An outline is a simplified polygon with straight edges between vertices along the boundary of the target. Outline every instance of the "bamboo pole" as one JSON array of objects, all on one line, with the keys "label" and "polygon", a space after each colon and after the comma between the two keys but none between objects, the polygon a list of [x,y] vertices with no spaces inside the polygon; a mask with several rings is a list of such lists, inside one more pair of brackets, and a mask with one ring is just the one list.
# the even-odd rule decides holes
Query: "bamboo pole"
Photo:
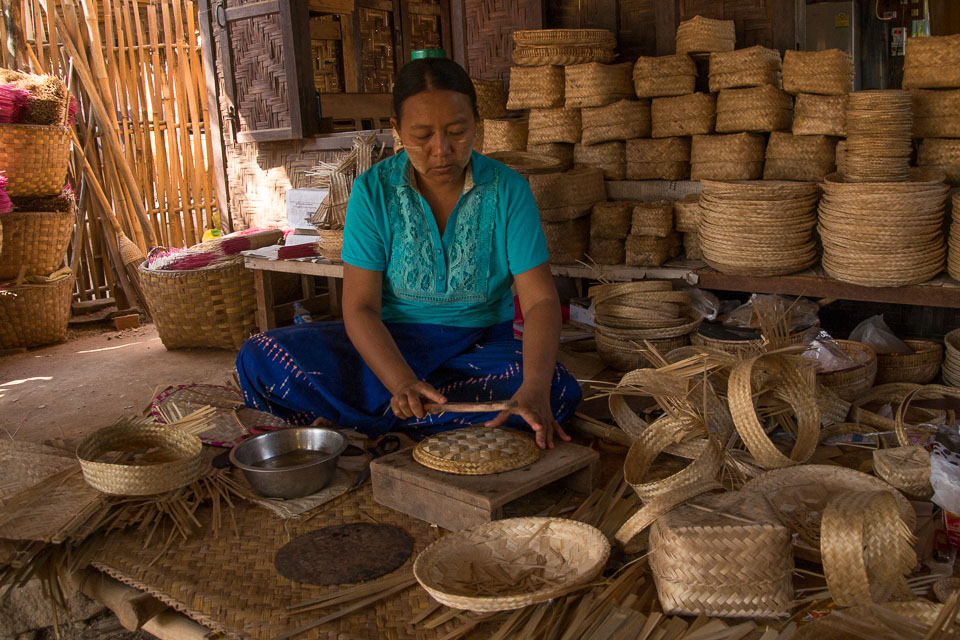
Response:
[{"label": "bamboo pole", "polygon": [[[191,143],[191,137],[197,140],[200,129],[196,87],[192,82],[190,60],[185,45],[185,30],[183,22],[182,1],[171,1],[175,31],[174,37],[175,42],[184,44],[175,48],[178,94],[180,101],[178,105],[181,140],[184,161],[190,177],[190,204],[193,214],[193,223],[196,243],[201,240],[205,227],[200,206],[203,198],[201,169],[204,165],[202,159],[196,156],[197,147]],[[186,106],[182,103],[185,96]],[[184,202],[184,208],[189,203]],[[190,153],[192,147],[194,154]]]},{"label": "bamboo pole", "polygon": [[183,153],[182,135],[184,130],[182,124],[184,120],[181,101],[185,101],[183,89],[179,84],[176,72],[171,70],[172,63],[175,58],[171,40],[175,37],[172,27],[169,2],[163,1],[160,6],[167,64],[164,70],[166,97],[164,104],[165,116],[168,122],[180,122],[181,126],[167,132],[167,141],[171,148],[172,172],[176,177],[178,189],[177,200],[184,211],[183,216],[178,216],[183,227],[186,246],[198,243],[200,239],[195,230],[193,217],[189,214],[190,199],[188,193],[190,181],[188,166],[189,156]]}]

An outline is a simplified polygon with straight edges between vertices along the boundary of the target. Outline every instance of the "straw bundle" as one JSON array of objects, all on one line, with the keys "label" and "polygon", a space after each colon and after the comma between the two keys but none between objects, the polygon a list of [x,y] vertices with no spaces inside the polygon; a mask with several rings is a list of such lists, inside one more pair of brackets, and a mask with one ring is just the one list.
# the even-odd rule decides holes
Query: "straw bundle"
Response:
[{"label": "straw bundle", "polygon": [[638,203],[633,207],[630,235],[652,236],[660,238],[666,238],[674,231],[673,208],[672,201],[660,200],[655,202],[643,203]]},{"label": "straw bundle", "polygon": [[765,85],[771,85],[777,88],[782,87],[782,63],[779,51],[759,46],[754,46],[749,48],[728,52],[711,53],[709,64],[709,88],[712,93],[726,89],[754,87]]},{"label": "straw bundle", "polygon": [[960,387],[960,327],[947,333],[944,338],[945,348],[946,355],[941,370],[944,383],[952,387]]},{"label": "straw bundle", "polygon": [[528,141],[527,152],[541,156],[553,158],[560,163],[559,171],[567,171],[573,167],[573,144],[563,143],[531,143],[528,136]]},{"label": "straw bundle", "polygon": [[611,31],[603,29],[546,29],[544,30],[519,30],[513,32],[514,46],[512,55],[514,63],[521,66],[570,65],[594,62],[611,63],[615,57],[614,49],[616,45],[616,39]]},{"label": "straw bundle", "polygon": [[960,88],[960,34],[949,36],[923,37],[913,37],[908,39],[906,43],[902,87],[909,89],[934,88]]},{"label": "straw bundle", "polygon": [[602,171],[595,168],[578,168],[567,172],[532,175],[528,177],[532,193],[541,213],[541,218],[548,222],[557,222],[586,215],[595,204],[606,200],[606,191]]},{"label": "straw bundle", "polygon": [[[960,280],[960,226],[951,222],[950,229],[949,243],[948,262],[947,268],[950,276],[956,280]],[[960,212],[960,194],[954,194],[952,198],[952,212]]]},{"label": "straw bundle", "polygon": [[817,378],[819,384],[830,389],[841,398],[847,401],[852,401],[859,397],[868,390],[873,387],[877,371],[877,356],[874,350],[866,344],[847,340],[835,340],[837,344],[842,350],[855,364],[838,371],[824,372],[818,371]]},{"label": "straw bundle", "polygon": [[852,91],[854,75],[852,57],[847,52],[836,49],[817,51],[799,51],[787,49],[783,59],[783,89],[792,94],[807,93],[825,95],[840,95]]},{"label": "straw bundle", "polygon": [[733,51],[735,47],[735,23],[731,20],[718,20],[707,18],[698,15],[691,19],[681,22],[677,29],[675,41],[677,54]]},{"label": "straw bundle", "polygon": [[764,132],[790,129],[793,121],[793,99],[789,94],[770,84],[758,87],[739,89],[726,89],[720,92],[716,101],[716,132],[738,132],[747,131]]},{"label": "straw bundle", "polygon": [[588,256],[593,262],[603,265],[616,265],[623,264],[625,259],[625,240],[598,237],[591,234],[589,241]]},{"label": "straw bundle", "polygon": [[529,114],[528,137],[528,144],[572,143],[579,142],[581,137],[581,113],[579,109],[557,108],[553,109],[532,109]]},{"label": "straw bundle", "polygon": [[539,67],[512,67],[511,69],[507,109],[514,110],[536,108],[555,108],[564,106],[564,68],[559,66],[543,66]]},{"label": "straw bundle", "polygon": [[684,254],[688,260],[699,260],[703,258],[702,248],[700,238],[700,234],[696,232],[684,232],[683,237]]},{"label": "straw bundle", "polygon": [[651,103],[652,137],[659,138],[700,134],[707,134],[713,132],[716,118],[716,100],[712,94],[700,93],[673,97],[655,98]]},{"label": "straw bundle", "polygon": [[651,130],[650,105],[648,100],[622,100],[607,106],[590,108],[584,108],[581,113],[582,131],[581,142],[585,145],[592,145],[603,142],[616,140],[621,141],[634,138],[644,138],[649,137]]},{"label": "straw bundle", "polygon": [[502,151],[525,151],[527,146],[528,130],[528,120],[524,118],[505,118],[501,119],[487,119],[483,121],[484,125],[483,154]]},{"label": "straw bundle", "polygon": [[910,179],[909,160],[912,152],[911,135],[912,130],[911,97],[908,91],[861,91],[850,94],[845,114],[845,127],[847,138],[845,142],[842,163],[838,162],[838,166],[845,179],[852,182],[883,182],[906,181]]},{"label": "straw bundle", "polygon": [[906,382],[920,384],[927,384],[936,378],[940,370],[943,358],[944,348],[939,343],[927,340],[903,340],[914,351],[908,354],[894,353],[877,353],[877,373],[875,381],[876,385],[901,382]]},{"label": "straw bundle", "polygon": [[676,229],[681,232],[688,233],[694,233],[699,231],[700,217],[701,215],[699,202],[700,194],[693,194],[673,203],[673,207]]},{"label": "straw bundle", "polygon": [[844,128],[844,117],[847,104],[847,94],[832,96],[824,96],[806,93],[797,95],[794,107],[794,119],[792,129],[793,135],[815,135],[844,136],[846,132]]},{"label": "straw bundle", "polygon": [[669,56],[651,57],[639,57],[634,65],[633,72],[634,89],[638,98],[650,98],[675,96],[693,93],[696,85],[697,71],[694,61],[688,56],[683,54]]},{"label": "straw bundle", "polygon": [[634,211],[636,203],[628,201],[607,201],[598,203],[593,206],[591,217],[591,237],[601,239],[613,239],[624,240],[630,232]]},{"label": "straw bundle", "polygon": [[960,186],[960,139],[949,139],[927,138],[920,143],[917,159],[917,166],[939,170],[945,173],[947,182],[954,186]]},{"label": "straw bundle", "polygon": [[732,492],[701,497],[664,515],[653,525],[650,535],[650,564],[664,613],[695,616],[702,615],[733,617],[777,617],[787,615],[793,603],[791,533],[779,520],[762,495],[748,492]]},{"label": "straw bundle", "polygon": [[578,142],[574,147],[574,162],[576,167],[591,167],[601,169],[606,180],[624,180],[626,172],[625,151],[625,143],[621,141],[612,141],[589,146]]},{"label": "straw bundle", "polygon": [[628,266],[660,266],[668,260],[679,256],[682,249],[682,238],[678,233],[673,232],[664,238],[636,235],[631,234],[627,237],[625,248],[626,254],[625,259]]},{"label": "straw bundle", "polygon": [[807,268],[816,261],[816,250],[812,232],[816,224],[816,206],[818,191],[817,184],[769,181],[726,183],[704,180],[704,190],[699,199],[700,213],[699,233],[704,260],[718,271],[739,275],[769,276],[787,274]]},{"label": "straw bundle", "polygon": [[948,189],[943,182],[943,173],[915,168],[912,182],[871,183],[861,184],[843,181],[837,173],[827,176],[823,184],[824,195],[819,208],[819,231],[823,247],[823,267],[829,275],[840,280],[870,286],[899,286],[924,282],[939,273],[944,267],[945,248],[942,233],[943,211]]},{"label": "straw bundle", "polygon": [[582,259],[589,247],[589,236],[590,222],[588,216],[557,223],[545,222],[541,223],[545,236],[551,263],[556,264],[572,264]]},{"label": "straw bundle", "polygon": [[681,180],[689,178],[690,164],[690,139],[686,137],[668,137],[657,139],[640,138],[626,141],[626,179],[631,180],[648,180],[652,179],[669,180]]},{"label": "straw bundle", "polygon": [[635,94],[631,77],[631,65],[627,63],[612,64],[588,63],[565,67],[565,108],[600,107],[625,99],[633,98]]},{"label": "straw bundle", "polygon": [[821,135],[799,136],[783,132],[772,132],[767,145],[763,178],[769,180],[789,180],[819,182],[827,175],[836,171],[836,139]]},{"label": "straw bundle", "polygon": [[765,148],[763,135],[750,133],[740,133],[723,135],[693,135],[691,150],[691,172],[690,176],[692,180],[749,180],[758,179],[762,176]]},{"label": "straw bundle", "polygon": [[960,90],[912,90],[913,132],[913,138],[960,138]]}]

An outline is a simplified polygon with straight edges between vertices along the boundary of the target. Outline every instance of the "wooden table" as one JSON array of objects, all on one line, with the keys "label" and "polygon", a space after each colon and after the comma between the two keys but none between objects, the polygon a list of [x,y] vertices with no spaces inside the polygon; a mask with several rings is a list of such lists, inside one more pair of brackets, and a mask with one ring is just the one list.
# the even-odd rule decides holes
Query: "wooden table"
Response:
[{"label": "wooden table", "polygon": [[278,273],[288,273],[300,275],[303,296],[302,301],[310,301],[316,299],[312,292],[312,277],[325,277],[328,289],[327,297],[330,313],[335,316],[340,316],[341,280],[343,276],[343,265],[326,262],[314,262],[302,260],[281,260],[268,258],[245,256],[244,265],[253,271],[255,292],[257,304],[256,319],[259,332],[266,331],[277,327],[276,311],[279,307],[275,304],[273,274]]}]

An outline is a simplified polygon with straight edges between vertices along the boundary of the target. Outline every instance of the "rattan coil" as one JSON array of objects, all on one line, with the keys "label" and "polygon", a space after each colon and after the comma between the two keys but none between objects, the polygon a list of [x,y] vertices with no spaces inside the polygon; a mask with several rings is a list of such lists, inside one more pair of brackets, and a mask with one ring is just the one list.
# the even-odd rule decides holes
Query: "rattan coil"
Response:
[{"label": "rattan coil", "polygon": [[726,89],[720,92],[716,101],[716,132],[737,132],[746,131],[765,132],[791,129],[793,118],[793,99],[789,94],[771,85],[739,89]]},{"label": "rattan coil", "polygon": [[502,119],[484,119],[484,133],[483,148],[485,154],[493,152],[508,151],[525,151],[527,146],[528,128],[528,120],[524,118],[506,118]]},{"label": "rattan coil", "polygon": [[61,266],[72,236],[76,220],[75,207],[67,211],[36,212],[16,211],[0,214],[6,238],[0,258],[0,282],[17,278],[23,268],[25,275],[39,275],[46,276]]},{"label": "rattan coil", "polygon": [[635,235],[631,234],[626,238],[625,253],[625,263],[629,266],[662,266],[666,261],[678,256],[682,250],[682,238],[678,233],[674,232],[664,238]]},{"label": "rattan coil", "polygon": [[70,139],[67,127],[56,125],[0,124],[0,164],[7,180],[6,191],[10,197],[39,196],[52,196],[60,193],[64,185],[69,161]]},{"label": "rattan coil", "polygon": [[582,259],[589,246],[589,216],[568,221],[556,223],[543,222],[542,226],[546,240],[551,263],[556,264],[572,264]]},{"label": "rattan coil", "polygon": [[423,466],[447,473],[462,475],[486,475],[525,467],[539,459],[540,451],[530,437],[517,431],[509,429],[495,429],[482,426],[475,426],[445,432],[431,436],[418,443],[413,452],[413,458]]},{"label": "rattan coil", "polygon": [[677,54],[733,51],[735,47],[735,25],[733,20],[716,20],[696,15],[692,19],[681,22],[677,29],[675,41]]},{"label": "rattan coil", "polygon": [[544,66],[540,67],[515,67],[511,69],[507,109],[514,110],[536,108],[556,108],[564,106],[564,68],[559,66]]},{"label": "rattan coil", "polygon": [[576,144],[574,148],[574,159],[575,167],[592,168],[602,169],[605,180],[624,180],[626,172],[625,151],[625,143],[621,141],[613,141],[592,145]]},{"label": "rattan coil", "polygon": [[842,95],[853,90],[854,71],[852,57],[847,52],[836,49],[817,51],[799,51],[787,49],[783,59],[783,89],[792,94],[804,93],[826,95]]},{"label": "rattan coil", "polygon": [[582,129],[581,142],[586,146],[608,141],[621,141],[634,138],[648,138],[651,130],[650,107],[649,101],[622,100],[607,106],[590,108],[584,108],[581,113]]},{"label": "rattan coil", "polygon": [[827,175],[836,171],[836,139],[820,135],[799,136],[783,132],[772,132],[768,141],[764,169],[764,180],[785,180],[819,182]]},{"label": "rattan coil", "polygon": [[581,113],[579,109],[556,108],[557,109],[532,109],[529,114],[528,144],[565,143],[575,143],[581,140]]},{"label": "rattan coil", "polygon": [[693,194],[673,203],[673,209],[676,229],[681,232],[688,233],[694,233],[699,231],[699,225],[701,213],[699,204],[700,194]]},{"label": "rattan coil", "polygon": [[792,129],[793,135],[813,135],[844,136],[846,132],[844,128],[844,117],[847,101],[846,94],[833,96],[829,95],[825,96],[810,94],[798,94],[794,106],[794,118]]},{"label": "rattan coil", "polygon": [[627,63],[612,64],[589,63],[565,67],[565,108],[601,107],[625,99],[633,98],[635,94],[631,77],[631,65]]},{"label": "rattan coil", "polygon": [[[437,601],[454,609],[487,612],[518,609],[554,598],[596,577],[604,567],[610,555],[610,544],[600,530],[583,523],[563,518],[543,518],[529,517],[507,519],[486,523],[443,537],[426,548],[417,558],[413,567],[414,574],[421,586]],[[538,576],[540,587],[526,587],[525,575]],[[479,571],[487,565],[495,566],[495,570]],[[503,574],[502,581],[491,578]]]},{"label": "rattan coil", "polygon": [[693,136],[691,150],[690,176],[692,180],[753,180],[762,178],[765,141],[762,135],[750,133],[737,133],[739,134],[697,135]]},{"label": "rattan coil", "polygon": [[[88,484],[101,492],[112,495],[129,496],[153,495],[173,491],[196,481],[203,472],[206,465],[202,453],[202,443],[198,437],[177,429],[158,424],[146,425],[118,424],[100,430],[85,438],[77,448],[77,455],[84,477]],[[147,456],[160,461],[152,464],[148,462],[106,462],[102,459],[112,452],[131,453],[150,450]]]},{"label": "rattan coil", "polygon": [[[567,171],[573,167],[573,144],[567,143],[532,143],[528,136],[528,142],[527,151],[534,154],[553,158],[559,162],[559,171]],[[531,130],[529,135],[533,135],[533,130]]]},{"label": "rattan coil", "polygon": [[685,54],[667,56],[653,57],[639,57],[636,61],[633,68],[633,79],[635,94],[640,98],[650,98],[676,96],[694,93],[696,84],[697,69],[693,60]]},{"label": "rattan coil", "polygon": [[521,46],[601,46],[611,48],[616,47],[616,37],[612,31],[605,29],[540,29],[538,30],[517,30],[512,32],[514,43]]},{"label": "rattan coil", "polygon": [[591,235],[587,254],[590,259],[598,264],[605,265],[616,265],[623,264],[625,259],[625,239],[603,238]]},{"label": "rattan coil", "polygon": [[13,285],[1,291],[6,295],[0,295],[0,348],[5,349],[40,346],[66,340],[67,328],[70,315],[70,306],[75,279],[71,276],[48,284],[29,284]]},{"label": "rattan coil", "polygon": [[947,182],[953,186],[960,186],[960,139],[948,139],[928,138],[921,141],[917,157],[917,165],[943,171],[946,176]]},{"label": "rattan coil", "polygon": [[626,179],[631,180],[647,180],[651,179],[672,180],[682,180],[689,177],[690,165],[690,137],[668,137],[657,139],[642,138],[627,140],[625,153],[626,157]]},{"label": "rattan coil", "polygon": [[566,66],[593,63],[612,63],[616,57],[613,47],[588,45],[557,45],[539,46],[524,45],[513,47],[512,58],[514,64],[520,66],[542,66],[549,65]]},{"label": "rattan coil", "polygon": [[636,203],[633,209],[630,233],[635,235],[652,236],[663,238],[668,237],[674,229],[673,218],[673,205],[670,201],[658,200],[660,201]]},{"label": "rattan coil", "polygon": [[903,340],[914,352],[909,354],[891,353],[887,354],[877,353],[877,372],[875,385],[899,382],[906,382],[920,384],[927,384],[935,379],[940,370],[943,358],[944,349],[942,345],[936,342],[927,340]]},{"label": "rattan coil", "polygon": [[650,564],[664,613],[674,615],[737,617],[780,617],[788,614],[793,602],[791,535],[760,494],[745,492],[731,492],[695,498],[689,505],[680,506],[658,520],[650,532]]},{"label": "rattan coil", "polygon": [[712,94],[700,93],[686,95],[653,99],[651,105],[651,137],[656,138],[661,138],[713,133],[716,117],[716,100]]},{"label": "rattan coil", "polygon": [[960,35],[951,35],[947,36],[923,37],[909,37],[906,43],[902,86],[909,89],[932,88],[960,88]]},{"label": "rattan coil", "polygon": [[591,215],[591,238],[624,240],[630,231],[633,215],[633,208],[636,203],[628,201],[607,201],[594,204]]},{"label": "rattan coil", "polygon": [[759,46],[754,46],[749,48],[728,52],[711,53],[709,65],[709,88],[712,93],[726,89],[753,87],[771,85],[778,88],[782,86],[781,69],[782,65],[779,51]]},{"label": "rattan coil", "polygon": [[913,138],[960,138],[960,90],[912,90]]},{"label": "rattan coil", "polygon": [[471,78],[477,97],[477,108],[480,119],[491,119],[502,118],[508,116],[506,107],[507,95],[501,80],[487,80],[476,78]]},{"label": "rattan coil", "polygon": [[606,191],[603,172],[598,168],[583,167],[560,173],[552,173],[533,175],[527,177],[535,200],[542,214],[544,210],[554,209],[569,206],[586,206],[584,213],[588,212],[593,205],[606,200]]}]

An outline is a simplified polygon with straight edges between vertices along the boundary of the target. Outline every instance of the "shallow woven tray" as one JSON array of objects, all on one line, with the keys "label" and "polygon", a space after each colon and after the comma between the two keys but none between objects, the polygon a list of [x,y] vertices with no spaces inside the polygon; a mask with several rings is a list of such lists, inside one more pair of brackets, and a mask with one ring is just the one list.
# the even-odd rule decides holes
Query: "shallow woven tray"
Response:
[{"label": "shallow woven tray", "polygon": [[[531,518],[505,519],[476,526],[444,537],[431,545],[419,555],[414,565],[415,576],[425,590],[439,602],[455,609],[486,612],[516,609],[551,599],[575,586],[589,582],[600,573],[609,558],[610,545],[603,533],[590,525],[562,518]],[[542,578],[540,588],[517,585],[518,576],[533,572]],[[497,570],[478,571],[483,566],[496,566]],[[492,576],[503,574],[503,579],[495,581]]]},{"label": "shallow woven tray", "polygon": [[420,442],[414,450],[413,456],[416,461],[429,468],[449,473],[464,475],[484,475],[517,469],[528,465],[539,459],[540,451],[529,436],[513,430],[479,426],[453,430],[432,436]]}]

